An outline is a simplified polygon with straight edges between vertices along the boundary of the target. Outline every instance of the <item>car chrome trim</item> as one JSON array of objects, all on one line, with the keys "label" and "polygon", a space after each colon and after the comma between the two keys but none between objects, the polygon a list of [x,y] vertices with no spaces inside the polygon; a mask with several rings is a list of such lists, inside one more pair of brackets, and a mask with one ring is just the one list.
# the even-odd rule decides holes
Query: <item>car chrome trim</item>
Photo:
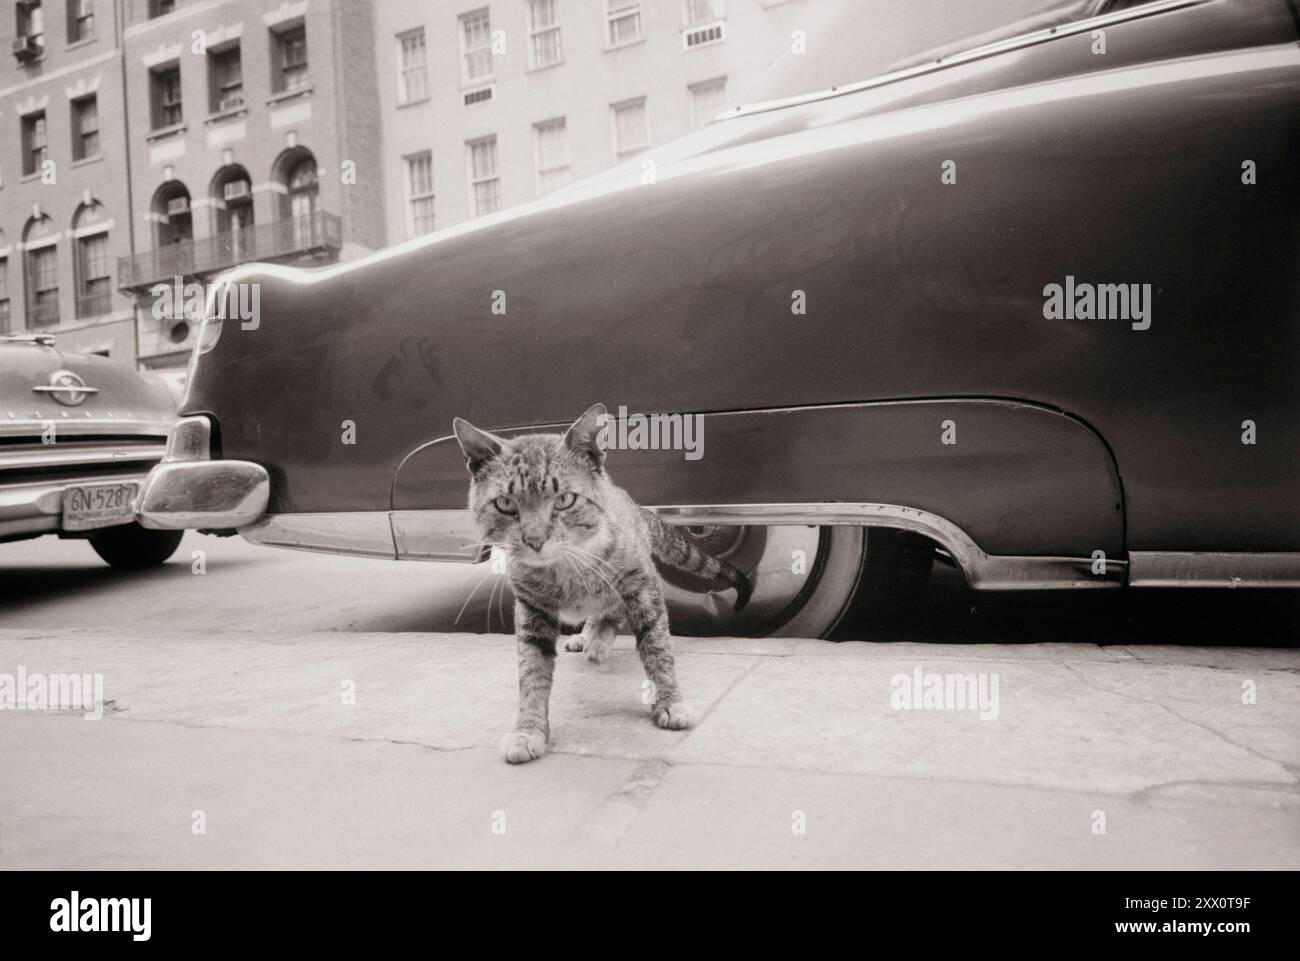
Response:
[{"label": "car chrome trim", "polygon": [[55,444],[40,449],[26,448],[15,450],[0,450],[0,472],[80,465],[92,466],[113,463],[157,462],[162,458],[164,450],[162,443],[154,440],[150,443],[134,445],[97,445],[79,447]]},{"label": "car chrome trim", "polygon": [[245,461],[224,460],[220,461],[170,462],[160,463],[151,470],[138,496],[134,509],[136,521],[146,528],[164,530],[209,529],[236,529],[252,524],[262,517],[268,504],[270,487],[269,475],[261,465]]},{"label": "car chrome trim", "polygon": [[976,47],[936,61],[894,71],[861,81],[802,94],[739,106],[718,116],[714,121],[722,122],[773,110],[796,106],[856,93],[997,55],[1037,45],[1064,37],[1086,33],[1120,23],[1208,3],[1213,0],[1157,0],[1152,3],[1088,17],[1072,23],[1039,30]]},{"label": "car chrome trim", "polygon": [[71,411],[52,412],[43,416],[35,412],[29,417],[19,417],[14,411],[5,411],[6,416],[0,416],[0,437],[38,437],[52,424],[56,425],[56,434],[59,438],[82,435],[114,435],[126,440],[138,435],[141,439],[166,438],[174,425],[175,420],[136,420],[128,413],[118,419],[107,413],[101,417],[84,411],[74,415]]},{"label": "car chrome trim", "polygon": [[1300,552],[1156,552],[1138,551],[1130,553],[1130,584],[1139,587],[1246,588],[1300,588]]},{"label": "car chrome trim", "polygon": [[481,537],[468,510],[398,510],[390,514],[396,556],[401,559],[444,561],[474,563],[485,559],[488,552],[481,544]]},{"label": "car chrome trim", "polygon": [[211,421],[205,416],[199,415],[181,418],[175,425],[168,436],[164,461],[169,463],[206,461],[210,460]]},{"label": "car chrome trim", "polygon": [[[1114,558],[988,555],[957,525],[931,512],[895,505],[868,503],[795,503],[650,507],[675,525],[721,524],[874,526],[913,531],[933,539],[954,558],[973,588],[981,590],[1033,590],[1118,587],[1125,583],[1127,563]],[[468,510],[433,509],[381,512],[293,514],[270,515],[254,527],[240,532],[255,543],[317,551],[408,559],[473,563],[486,558]]]},{"label": "car chrome trim", "polygon": [[82,475],[17,484],[8,484],[0,487],[0,538],[15,535],[57,532],[61,528],[63,495],[67,488],[104,483],[138,484],[142,488],[147,476],[142,473],[131,473],[118,476]]},{"label": "car chrome trim", "polygon": [[931,538],[952,556],[973,589],[990,591],[1005,590],[1037,590],[1118,587],[1124,584],[1127,565],[1122,558],[988,555],[968,534],[954,523],[932,512],[898,505],[870,503],[793,503],[789,504],[746,504],[686,507],[682,506],[650,507],[671,523],[685,525],[718,524],[786,525],[791,524],[850,525],[908,530]]},{"label": "car chrome trim", "polygon": [[241,527],[240,534],[251,543],[292,549],[390,559],[396,558],[389,512],[383,511],[364,512],[312,513],[288,513],[267,515],[250,526]]}]

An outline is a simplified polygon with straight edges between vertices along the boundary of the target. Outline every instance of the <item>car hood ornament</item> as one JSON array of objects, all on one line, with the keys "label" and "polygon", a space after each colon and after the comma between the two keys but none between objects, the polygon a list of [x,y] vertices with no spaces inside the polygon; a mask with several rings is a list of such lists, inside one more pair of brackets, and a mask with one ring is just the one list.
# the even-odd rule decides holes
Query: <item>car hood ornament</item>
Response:
[{"label": "car hood ornament", "polygon": [[67,370],[57,370],[50,374],[48,385],[38,385],[31,388],[34,392],[51,394],[56,402],[66,406],[77,406],[85,402],[88,396],[98,392],[98,388],[89,387],[78,374]]}]

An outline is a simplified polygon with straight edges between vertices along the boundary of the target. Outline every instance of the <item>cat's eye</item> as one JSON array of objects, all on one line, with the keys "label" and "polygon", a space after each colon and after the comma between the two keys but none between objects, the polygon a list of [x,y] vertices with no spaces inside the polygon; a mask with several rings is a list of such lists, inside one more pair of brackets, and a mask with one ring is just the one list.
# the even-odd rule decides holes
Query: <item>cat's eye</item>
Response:
[{"label": "cat's eye", "polygon": [[573,492],[565,492],[560,494],[555,498],[554,503],[555,509],[560,510],[566,510],[572,507],[576,503],[577,495]]},{"label": "cat's eye", "polygon": [[494,507],[500,512],[504,514],[511,515],[517,514],[518,510],[516,502],[513,498],[504,495],[495,498],[493,502]]}]

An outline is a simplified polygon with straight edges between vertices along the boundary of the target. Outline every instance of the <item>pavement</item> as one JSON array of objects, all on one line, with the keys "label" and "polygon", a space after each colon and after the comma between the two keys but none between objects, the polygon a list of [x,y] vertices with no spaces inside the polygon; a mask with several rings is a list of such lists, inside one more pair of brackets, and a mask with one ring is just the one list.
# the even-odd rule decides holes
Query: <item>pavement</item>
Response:
[{"label": "pavement", "polygon": [[[0,710],[0,868],[414,868],[525,867],[696,868],[1300,868],[1300,658],[1293,627],[1262,601],[1270,619],[1245,624],[1256,643],[1222,644],[1185,630],[1189,643],[1135,643],[1130,618],[1101,617],[1085,631],[1121,637],[1122,643],[1078,639],[1078,624],[1034,618],[1042,607],[1007,600],[992,624],[928,623],[890,642],[678,638],[678,675],[701,720],[688,732],[659,731],[641,700],[643,673],[628,637],[601,667],[561,652],[552,704],[552,751],[527,766],[503,764],[495,745],[513,721],[516,690],[513,638],[496,632],[471,633],[445,622],[468,594],[465,569],[296,554],[190,535],[176,561],[157,571],[125,576],[98,566],[85,544],[48,540],[0,546],[0,672],[82,672],[103,675],[105,710],[98,721],[68,711]],[[987,698],[979,707],[943,699],[908,710],[899,698],[917,677],[972,678]],[[1220,601],[1190,595],[1178,608],[1222,610]],[[205,574],[194,573],[193,549],[205,551]],[[970,597],[945,601],[965,616]]]}]

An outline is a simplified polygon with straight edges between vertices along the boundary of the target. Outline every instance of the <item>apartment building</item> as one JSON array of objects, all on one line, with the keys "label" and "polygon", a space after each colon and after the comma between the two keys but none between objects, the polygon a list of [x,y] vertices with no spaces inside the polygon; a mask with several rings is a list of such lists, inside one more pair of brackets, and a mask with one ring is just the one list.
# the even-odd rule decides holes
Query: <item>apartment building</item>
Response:
[{"label": "apartment building", "polygon": [[690,132],[733,104],[820,11],[821,0],[376,0],[374,55],[384,122],[385,210],[390,244],[527,201]]},{"label": "apartment building", "polygon": [[140,364],[154,369],[183,366],[198,330],[183,298],[159,298],[160,285],[207,281],[236,264],[255,260],[309,266],[333,262],[383,245],[381,137],[373,53],[372,4],[354,0],[129,0],[122,42],[136,251],[118,263],[118,284],[135,295]]},{"label": "apartment building", "polygon": [[128,359],[134,357],[133,299],[116,289],[116,261],[131,251],[130,183],[125,133],[120,10],[117,0],[20,0],[7,3],[0,19],[0,333],[52,333],[68,348]]}]

